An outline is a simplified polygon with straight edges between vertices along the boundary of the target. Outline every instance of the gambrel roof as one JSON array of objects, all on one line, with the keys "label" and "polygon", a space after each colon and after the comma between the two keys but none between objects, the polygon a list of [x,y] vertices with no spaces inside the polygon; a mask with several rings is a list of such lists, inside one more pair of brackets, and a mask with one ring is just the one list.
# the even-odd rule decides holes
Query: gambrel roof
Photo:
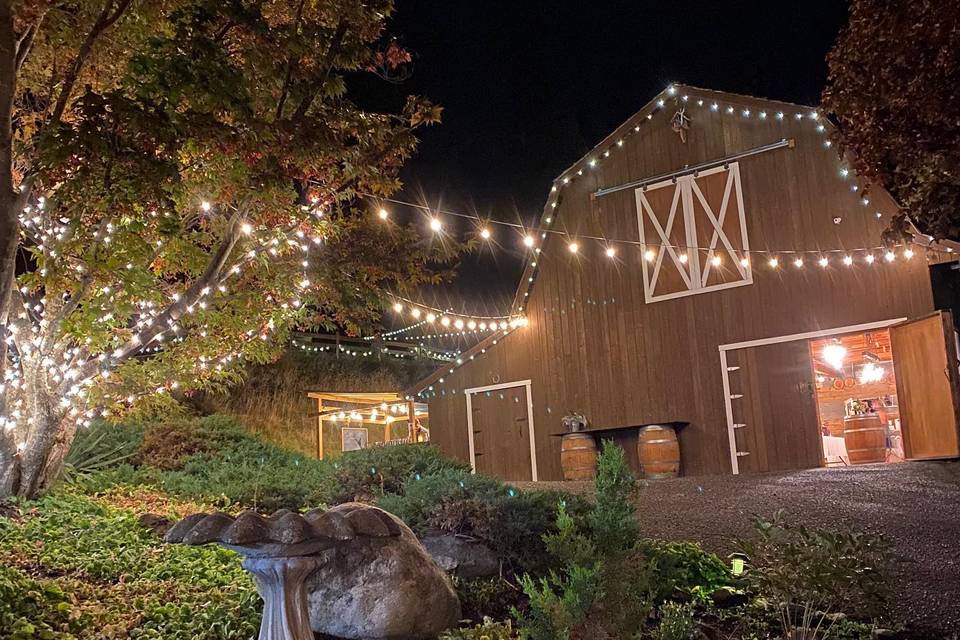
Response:
[{"label": "gambrel roof", "polygon": [[[631,136],[642,132],[645,125],[667,110],[674,103],[695,105],[716,111],[721,110],[742,118],[814,120],[819,130],[825,134],[836,132],[830,122],[813,107],[678,84],[670,84],[633,115],[565,170],[553,181],[544,206],[536,225],[537,235],[542,234],[557,220],[563,200],[564,187],[598,167]],[[463,353],[455,363],[445,365],[407,389],[406,394],[416,395],[431,387],[435,382],[442,381],[443,376],[475,358],[497,344],[512,328],[491,334]],[[532,289],[536,282],[539,261],[535,258],[527,261],[518,285],[509,315],[523,315]],[[656,180],[658,176],[650,176],[648,180],[638,180],[625,186],[638,186],[642,183]],[[831,143],[828,136],[825,143],[828,147]],[[718,159],[719,163],[730,159]]]}]

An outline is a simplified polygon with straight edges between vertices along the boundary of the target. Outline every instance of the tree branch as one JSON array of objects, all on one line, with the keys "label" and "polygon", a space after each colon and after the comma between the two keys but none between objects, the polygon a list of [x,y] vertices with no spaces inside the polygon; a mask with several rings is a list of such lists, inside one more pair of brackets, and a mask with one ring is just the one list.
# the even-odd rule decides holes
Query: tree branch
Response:
[{"label": "tree branch", "polygon": [[325,56],[324,66],[325,68],[321,78],[311,87],[307,88],[307,93],[304,97],[292,116],[292,120],[297,121],[305,117],[312,104],[323,85],[329,77],[332,70],[336,56],[339,52],[348,28],[348,25],[345,20],[341,20],[334,34]]}]

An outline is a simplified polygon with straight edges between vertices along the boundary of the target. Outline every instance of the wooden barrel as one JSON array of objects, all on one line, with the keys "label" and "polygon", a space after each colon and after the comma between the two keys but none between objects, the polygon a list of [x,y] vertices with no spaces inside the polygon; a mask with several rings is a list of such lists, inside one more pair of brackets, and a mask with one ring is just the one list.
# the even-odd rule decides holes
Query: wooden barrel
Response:
[{"label": "wooden barrel", "polygon": [[561,464],[564,480],[591,480],[596,477],[597,455],[597,447],[592,435],[584,433],[570,433],[562,436],[561,449]]},{"label": "wooden barrel", "polygon": [[866,414],[868,415],[849,416],[844,418],[844,442],[850,464],[860,464],[884,462],[886,453],[886,430],[877,414]]},{"label": "wooden barrel", "polygon": [[657,479],[678,477],[680,469],[680,453],[679,444],[675,430],[671,426],[651,425],[640,429],[638,436],[638,455],[643,475],[646,479]]}]

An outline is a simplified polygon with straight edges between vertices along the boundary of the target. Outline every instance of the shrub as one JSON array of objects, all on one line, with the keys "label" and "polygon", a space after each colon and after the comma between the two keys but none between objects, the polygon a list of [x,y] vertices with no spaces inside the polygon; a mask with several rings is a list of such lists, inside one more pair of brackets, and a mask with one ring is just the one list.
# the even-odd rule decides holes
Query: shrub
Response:
[{"label": "shrub", "polygon": [[698,600],[706,601],[712,593],[722,588],[730,588],[734,583],[734,579],[723,560],[716,556],[703,550],[699,544],[686,542],[670,542],[655,540],[641,540],[632,552],[647,561],[652,589],[650,596],[656,604],[679,594],[687,594]]},{"label": "shrub", "polygon": [[593,536],[599,552],[603,554],[612,554],[621,552],[632,547],[639,538],[639,528],[636,519],[635,501],[636,481],[625,459],[625,454],[622,448],[609,440],[604,440],[598,459],[595,487],[596,503],[590,515],[590,523],[593,530]]},{"label": "shrub", "polygon": [[469,535],[483,541],[516,572],[526,571],[539,574],[546,572],[553,564],[543,542],[543,535],[556,531],[556,508],[564,502],[573,517],[582,519],[587,507],[583,499],[552,491],[519,491],[499,480],[471,473],[465,469],[449,468],[408,483],[404,495],[386,495],[377,504],[401,518],[419,535],[435,530],[446,533]]},{"label": "shrub", "polygon": [[869,618],[883,615],[887,598],[887,588],[884,575],[889,559],[888,547],[881,537],[857,532],[846,532],[788,526],[782,522],[782,514],[778,512],[770,522],[756,516],[754,523],[759,537],[753,541],[743,541],[739,544],[748,558],[746,577],[758,592],[774,601],[780,610],[783,632],[789,636],[796,635],[798,629],[818,630],[803,637],[826,637],[832,624],[826,612],[857,612]]},{"label": "shrub", "polygon": [[467,579],[454,576],[453,580],[461,606],[462,615],[465,620],[481,622],[486,618],[497,620],[507,619],[513,609],[522,605],[523,593],[519,587],[502,577],[498,576],[484,577]]},{"label": "shrub", "polygon": [[660,619],[655,636],[657,640],[693,640],[698,629],[698,625],[693,614],[693,609],[689,604],[667,603],[660,609]]},{"label": "shrub", "polygon": [[482,622],[471,627],[462,628],[454,631],[449,631],[440,636],[440,640],[512,640],[515,636],[511,621],[506,619],[504,622],[495,622],[493,618],[489,617],[485,617]]},{"label": "shrub", "polygon": [[135,426],[122,425],[103,421],[96,421],[90,427],[79,430],[64,461],[64,479],[72,481],[80,477],[100,470],[114,467],[134,457],[143,442],[143,429]]},{"label": "shrub", "polygon": [[444,457],[436,447],[423,444],[413,444],[371,448],[346,453],[334,462],[335,478],[331,494],[325,497],[331,505],[351,501],[376,502],[380,497],[390,494],[402,494],[408,482],[418,477],[423,478],[445,470],[468,471],[470,465],[453,459]]}]

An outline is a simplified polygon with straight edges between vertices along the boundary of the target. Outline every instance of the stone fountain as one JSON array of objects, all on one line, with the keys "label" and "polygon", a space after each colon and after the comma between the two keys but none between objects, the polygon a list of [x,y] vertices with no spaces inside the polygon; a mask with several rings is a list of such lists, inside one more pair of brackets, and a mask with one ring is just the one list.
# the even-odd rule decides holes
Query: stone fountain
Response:
[{"label": "stone fountain", "polygon": [[[379,508],[352,503],[328,510],[313,510],[301,515],[287,510],[264,516],[252,511],[246,511],[235,517],[222,513],[198,513],[185,518],[171,528],[164,537],[167,542],[194,545],[216,543],[231,549],[244,556],[242,566],[252,574],[265,605],[259,640],[314,640],[308,606],[307,579],[331,563],[338,553],[348,551],[357,545],[366,549],[380,549],[391,539],[411,539],[419,546],[414,536],[402,522]],[[459,614],[459,607],[454,594],[455,611],[454,622]],[[448,600],[447,594],[440,592],[440,598]]]}]

